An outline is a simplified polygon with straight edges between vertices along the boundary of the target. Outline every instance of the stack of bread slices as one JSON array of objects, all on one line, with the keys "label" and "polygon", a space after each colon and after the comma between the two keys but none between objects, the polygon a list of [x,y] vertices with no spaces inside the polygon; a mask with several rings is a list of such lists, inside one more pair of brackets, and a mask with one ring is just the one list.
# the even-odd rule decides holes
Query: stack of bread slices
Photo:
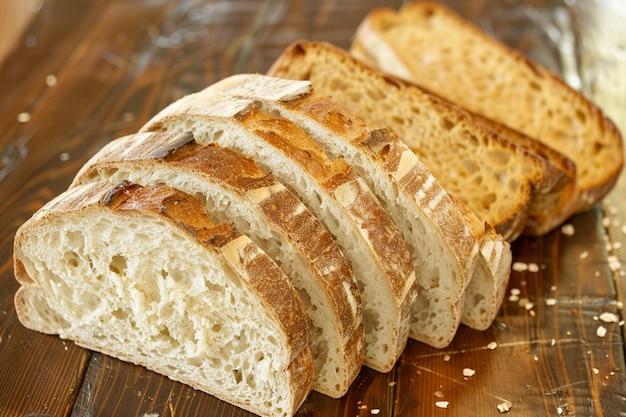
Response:
[{"label": "stack of bread slices", "polygon": [[[542,235],[604,195],[611,186],[612,177],[591,189],[579,177],[580,167],[561,150],[416,85],[389,76],[333,45],[299,41],[288,48],[267,75],[245,74],[231,76],[169,105],[134,134],[111,141],[80,169],[69,189],[48,203],[16,232],[13,264],[20,287],[15,298],[17,315],[27,328],[64,337],[84,346],[146,367],[262,416],[293,416],[312,389],[337,399],[346,393],[363,365],[384,373],[393,369],[409,338],[440,348],[450,344],[460,324],[486,330],[497,316],[508,282],[511,264],[510,242],[522,233]],[[604,140],[621,153],[621,138],[603,117]],[[355,52],[371,34],[363,29],[355,41]],[[577,119],[602,117],[595,110]],[[620,172],[621,161],[611,171]]]}]

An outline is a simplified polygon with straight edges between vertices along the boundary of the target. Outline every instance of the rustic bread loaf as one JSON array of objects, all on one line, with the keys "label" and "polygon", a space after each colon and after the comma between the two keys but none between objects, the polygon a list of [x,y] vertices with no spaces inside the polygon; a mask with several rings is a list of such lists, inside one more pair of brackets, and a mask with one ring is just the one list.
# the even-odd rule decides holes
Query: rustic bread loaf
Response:
[{"label": "rustic bread loaf", "polygon": [[570,158],[576,164],[579,192],[575,211],[584,211],[602,199],[614,184],[623,165],[623,147],[620,134],[611,121],[602,114],[601,110],[545,68],[491,37],[441,4],[414,2],[406,5],[398,12],[389,8],[373,10],[359,27],[351,51],[387,72],[414,82],[472,111],[498,121],[546,144]]},{"label": "rustic bread loaf", "polygon": [[[253,100],[262,110],[291,120],[307,132],[331,158],[344,157],[373,190],[398,227],[411,252],[419,288],[418,297],[423,300],[414,306],[411,337],[433,345],[446,345],[451,339],[451,334],[435,339],[443,330],[433,331],[432,316],[417,320],[420,314],[418,305],[433,304],[432,300],[452,298],[453,302],[441,308],[447,310],[457,305],[458,291],[462,290],[465,282],[469,282],[465,289],[461,323],[473,328],[483,330],[490,326],[499,310],[510,275],[511,253],[509,245],[490,227],[477,219],[472,213],[450,197],[403,142],[388,130],[370,131],[365,123],[344,105],[330,97],[314,94],[309,81],[295,81],[275,78],[257,74],[241,74],[229,77],[213,85],[211,89]],[[480,255],[475,268],[473,267],[477,244],[480,244]],[[433,262],[432,253],[438,248],[437,262]],[[459,316],[459,311],[452,311],[452,315]]]},{"label": "rustic bread loaf", "polygon": [[277,265],[249,239],[226,224],[214,224],[197,198],[165,186],[145,187],[124,183],[116,188],[108,183],[97,183],[71,188],[47,204],[16,232],[14,257],[15,274],[21,285],[15,296],[16,311],[21,322],[28,328],[73,340],[80,345],[151,369],[262,416],[292,416],[308,394],[313,377],[313,363],[308,345],[308,325],[304,308],[295,290]]},{"label": "rustic bread loaf", "polygon": [[[387,213],[366,185],[343,159],[328,160],[322,150],[291,121],[260,112],[251,101],[213,94],[209,89],[184,97],[164,109],[143,127],[142,131],[163,131],[174,133],[191,130],[199,144],[214,143],[233,149],[254,159],[261,168],[272,174],[303,201],[333,236],[351,265],[362,295],[365,336],[364,365],[386,373],[391,369],[406,345],[408,334],[410,308],[416,296],[416,284],[410,255],[404,241]],[[325,393],[332,396],[342,396],[352,381],[346,378],[337,382],[337,391]]]},{"label": "rustic bread loaf", "polygon": [[264,172],[250,159],[229,149],[215,145],[203,146],[196,143],[190,131],[177,135],[154,133],[139,133],[114,140],[101,149],[77,174],[72,186],[84,183],[105,180],[115,183],[126,180],[146,186],[162,183],[200,198],[214,220],[231,224],[251,239],[279,265],[301,295],[310,323],[310,346],[316,370],[312,389],[333,393],[337,383],[335,374],[341,375],[341,380],[352,381],[361,369],[364,351],[361,297],[349,265],[332,237],[300,200],[271,175]]},{"label": "rustic bread loaf", "polygon": [[[344,157],[376,194],[398,228],[411,252],[418,285],[418,300],[413,306],[410,337],[440,348],[449,344],[456,332],[459,320],[472,327],[474,323],[463,319],[486,315],[485,299],[495,292],[502,292],[501,287],[486,293],[480,303],[467,305],[467,287],[479,286],[481,291],[489,287],[482,280],[500,286],[503,280],[487,274],[476,274],[478,244],[484,233],[480,233],[478,239],[463,217],[465,213],[458,209],[457,205],[408,148],[398,137],[385,130],[371,132],[363,121],[341,103],[329,97],[313,94],[310,82],[282,79],[256,74],[242,74],[229,77],[213,85],[211,90],[251,99],[264,111],[289,119],[306,131],[331,158]],[[489,317],[482,317],[481,324],[494,318],[498,309],[488,311]],[[510,251],[506,242],[502,242],[506,251]],[[440,317],[452,317],[448,320],[440,321]],[[448,323],[448,328],[441,324]]]},{"label": "rustic bread loaf", "polygon": [[395,131],[408,145],[449,194],[465,204],[482,220],[490,224],[508,241],[515,239],[522,231],[529,215],[529,208],[536,192],[541,189],[550,188],[562,178],[546,178],[546,160],[506,140],[473,119],[472,115],[456,106],[413,85],[390,78],[378,71],[365,65],[338,47],[325,43],[301,41],[290,45],[277,60],[267,74],[284,78],[310,80],[317,94],[329,95],[345,104],[368,124],[370,129],[389,128]]}]

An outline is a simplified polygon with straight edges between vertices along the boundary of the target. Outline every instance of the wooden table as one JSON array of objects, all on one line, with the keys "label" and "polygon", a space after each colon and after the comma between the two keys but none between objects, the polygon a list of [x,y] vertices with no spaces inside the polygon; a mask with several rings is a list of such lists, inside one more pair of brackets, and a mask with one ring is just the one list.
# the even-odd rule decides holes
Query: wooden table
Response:
[{"label": "wooden table", "polygon": [[[137,366],[79,348],[71,342],[25,330],[15,315],[13,296],[17,288],[12,269],[12,244],[15,230],[47,201],[64,190],[81,165],[109,140],[133,132],[168,103],[235,72],[264,72],[287,44],[299,38],[326,40],[346,48],[358,23],[370,8],[384,4],[398,7],[401,1],[268,0],[264,1],[47,0],[33,13],[30,25],[18,37],[18,46],[0,65],[0,416],[244,416],[248,413]],[[512,271],[509,292],[515,296],[506,300],[499,316],[489,331],[478,332],[462,327],[452,345],[440,351],[412,341],[393,371],[385,375],[364,368],[347,396],[335,401],[313,392],[302,406],[298,416],[500,416],[498,405],[509,403],[511,416],[626,416],[626,373],[623,324],[602,321],[601,313],[615,313],[621,321],[626,281],[623,268],[626,207],[624,178],[603,205],[572,218],[573,236],[556,231],[542,238],[519,238],[513,245],[515,261],[538,265],[538,271]],[[477,0],[472,2],[448,1],[450,5],[498,37],[560,73],[594,99],[625,132],[626,117],[626,11],[620,2],[506,1]],[[603,338],[596,334],[600,325],[608,330]],[[475,371],[474,376],[463,376],[465,367]],[[438,401],[448,401],[448,409],[437,407]]]}]

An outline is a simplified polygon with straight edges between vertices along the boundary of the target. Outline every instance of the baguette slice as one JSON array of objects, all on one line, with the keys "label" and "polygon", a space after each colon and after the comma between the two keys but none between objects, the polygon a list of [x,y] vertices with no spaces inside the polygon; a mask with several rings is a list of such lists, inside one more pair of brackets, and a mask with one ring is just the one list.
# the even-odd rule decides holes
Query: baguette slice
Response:
[{"label": "baguette slice", "polygon": [[[295,81],[254,74],[242,74],[227,78],[213,85],[211,89],[254,100],[262,110],[291,120],[305,130],[331,158],[345,157],[375,193],[398,227],[411,252],[419,286],[418,299],[431,298],[440,292],[455,293],[445,286],[459,287],[452,277],[457,276],[471,277],[465,291],[461,323],[481,331],[490,326],[498,313],[509,278],[512,256],[509,244],[489,226],[478,220],[462,203],[453,201],[412,152],[397,136],[387,130],[369,131],[366,124],[341,103],[329,97],[314,94],[309,81]],[[432,324],[427,324],[429,318],[418,320],[420,304],[429,303],[425,300],[415,305],[410,337],[435,345],[444,345],[449,339],[434,341],[430,338]],[[480,254],[475,269],[473,265],[479,243]],[[439,248],[436,263],[430,254]],[[432,294],[425,296],[433,287]]]},{"label": "baguette slice", "polygon": [[[416,298],[416,284],[409,252],[393,222],[364,182],[358,177],[344,160],[329,160],[318,146],[300,129],[288,120],[262,113],[251,101],[213,94],[209,89],[184,97],[163,110],[144,126],[143,131],[166,131],[172,133],[190,129],[199,143],[215,143],[232,149],[254,159],[261,168],[273,175],[302,200],[333,236],[351,265],[362,295],[365,336],[364,365],[385,373],[391,370],[407,343],[410,307]],[[346,380],[336,392],[327,395],[344,395],[350,381]]]},{"label": "baguette slice", "polygon": [[386,76],[381,72],[367,66],[341,49],[327,43],[301,41],[291,44],[270,68],[268,74],[277,77],[311,81],[317,94],[329,95],[346,105],[368,124],[370,129],[390,128],[402,138],[449,194],[469,207],[479,219],[492,225],[506,240],[511,241],[521,234],[529,216],[529,208],[536,192],[548,192],[561,182],[563,176],[549,177],[545,159],[505,139],[475,120],[470,113],[414,85]]},{"label": "baguette slice", "polygon": [[573,160],[577,168],[579,192],[575,208],[578,212],[586,210],[602,199],[615,183],[623,165],[623,146],[620,134],[612,122],[602,114],[601,110],[545,68],[491,37],[441,4],[414,2],[406,5],[398,12],[388,8],[373,10],[359,26],[351,51],[361,57],[378,66],[384,71],[414,82],[468,109],[511,127],[550,146]]},{"label": "baguette slice", "polygon": [[361,369],[364,351],[361,297],[349,265],[332,237],[300,200],[271,175],[264,172],[250,159],[231,150],[214,145],[202,146],[196,143],[190,131],[179,135],[152,133],[139,133],[114,140],[101,149],[77,174],[72,186],[84,183],[105,180],[115,184],[125,180],[146,186],[163,183],[200,198],[215,220],[229,223],[248,236],[282,268],[300,294],[310,321],[310,346],[316,370],[312,389],[324,392],[334,392],[337,381],[352,381]]},{"label": "baguette slice", "polygon": [[197,198],[165,186],[146,188],[125,182],[116,188],[108,183],[94,183],[66,191],[46,205],[18,230],[15,240],[14,262],[16,278],[22,284],[15,296],[16,311],[21,322],[28,328],[75,341],[78,345],[141,365],[262,416],[292,416],[309,393],[313,375],[313,363],[307,343],[308,326],[303,305],[286,276],[252,241],[226,224],[213,224]]}]

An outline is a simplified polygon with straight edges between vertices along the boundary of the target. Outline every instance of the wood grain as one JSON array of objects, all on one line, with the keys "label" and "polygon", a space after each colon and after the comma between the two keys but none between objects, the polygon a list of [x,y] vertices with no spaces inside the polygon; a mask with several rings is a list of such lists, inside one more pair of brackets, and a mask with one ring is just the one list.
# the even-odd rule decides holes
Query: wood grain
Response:
[{"label": "wood grain", "polygon": [[[401,1],[238,1],[208,2],[202,1],[46,0],[20,37],[33,36],[38,42],[29,46],[21,39],[0,67],[0,304],[0,416],[44,415],[55,416],[247,416],[252,415],[141,367],[77,347],[72,342],[26,330],[14,315],[13,296],[17,288],[12,269],[12,246],[15,230],[46,202],[66,188],[82,164],[109,140],[135,131],[156,112],[174,100],[235,72],[265,72],[287,44],[298,39],[326,40],[346,48],[357,25],[371,8],[383,5],[399,6]],[[625,185],[623,175],[616,189],[602,205],[568,220],[576,232],[569,236],[557,230],[541,238],[522,237],[513,244],[515,261],[537,265],[538,271],[513,271],[506,301],[494,325],[484,333],[461,327],[452,345],[439,351],[411,340],[394,370],[386,375],[364,368],[347,395],[337,401],[312,392],[296,415],[313,417],[358,416],[500,416],[499,405],[508,403],[514,416],[616,416],[626,412],[626,372],[623,325],[600,321],[599,314],[611,311],[621,318],[626,284],[623,267],[626,214]],[[562,1],[448,1],[450,5],[526,52],[541,59],[541,44],[535,42],[536,16],[554,16]],[[581,84],[623,128],[626,121],[624,61],[603,49],[579,42]],[[570,12],[580,40],[598,28],[593,19],[585,20],[579,13],[590,11],[575,3]],[[600,85],[592,70],[601,61],[603,79],[620,79],[624,84]],[[606,337],[597,336],[598,326],[607,328]],[[21,112],[31,117],[27,122],[17,122]],[[537,13],[516,13],[532,6]],[[610,36],[602,35],[602,42],[610,42]],[[547,62],[563,68],[551,57]]]}]

